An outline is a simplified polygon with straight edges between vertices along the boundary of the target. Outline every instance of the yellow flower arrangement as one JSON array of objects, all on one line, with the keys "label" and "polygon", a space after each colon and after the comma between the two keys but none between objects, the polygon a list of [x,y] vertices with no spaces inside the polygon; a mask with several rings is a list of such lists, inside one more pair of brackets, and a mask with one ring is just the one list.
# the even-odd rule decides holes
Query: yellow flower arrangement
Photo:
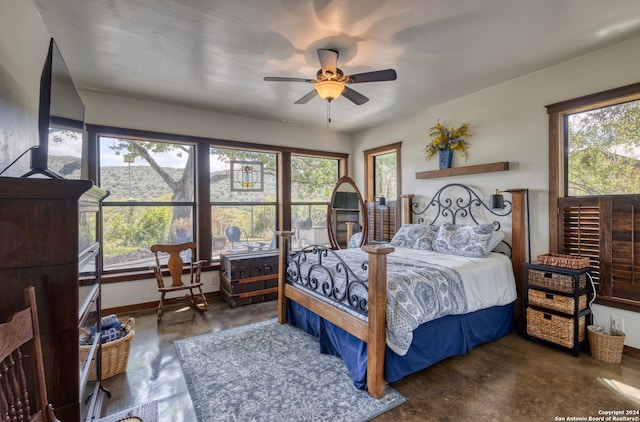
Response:
[{"label": "yellow flower arrangement", "polygon": [[459,151],[462,157],[467,158],[469,153],[467,152],[469,145],[466,140],[472,135],[469,131],[469,123],[463,123],[459,128],[449,127],[446,126],[446,122],[442,123],[438,120],[437,124],[433,127],[429,129],[429,134],[432,140],[426,147],[424,151],[427,155],[427,160],[428,160],[439,152],[448,150],[455,151]]}]

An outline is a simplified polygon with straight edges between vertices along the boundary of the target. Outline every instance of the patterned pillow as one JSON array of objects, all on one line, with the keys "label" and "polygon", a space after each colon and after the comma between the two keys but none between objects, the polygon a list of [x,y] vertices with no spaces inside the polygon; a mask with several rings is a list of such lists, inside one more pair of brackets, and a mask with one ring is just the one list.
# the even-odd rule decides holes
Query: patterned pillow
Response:
[{"label": "patterned pillow", "polygon": [[491,224],[475,225],[456,225],[448,223],[443,223],[440,227],[433,242],[433,248],[436,252],[468,257],[486,257],[488,251],[488,243],[495,227]]},{"label": "patterned pillow", "polygon": [[362,239],[362,232],[358,232],[353,234],[348,244],[348,248],[358,248],[360,247],[360,243]]},{"label": "patterned pillow", "polygon": [[404,224],[394,236],[390,243],[394,246],[404,247],[413,249],[424,250],[432,250],[432,242],[438,230],[438,228],[432,225],[416,224]]}]

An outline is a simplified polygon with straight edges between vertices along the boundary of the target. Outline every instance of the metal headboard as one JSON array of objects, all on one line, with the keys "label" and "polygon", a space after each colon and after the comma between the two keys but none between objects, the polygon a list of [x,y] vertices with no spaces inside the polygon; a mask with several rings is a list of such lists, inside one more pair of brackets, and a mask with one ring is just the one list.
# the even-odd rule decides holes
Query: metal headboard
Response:
[{"label": "metal headboard", "polygon": [[[509,216],[512,212],[512,203],[508,200],[504,200],[504,209],[491,209],[487,204],[473,189],[466,185],[458,183],[454,183],[446,185],[439,189],[425,205],[418,202],[414,202],[411,207],[411,214],[417,217],[416,222],[422,224],[431,224],[436,225],[445,222],[449,222],[455,225],[459,218],[464,218],[471,221],[475,224],[493,224],[495,232],[501,229],[501,225],[498,220],[486,221],[487,217],[504,217]],[[511,251],[511,246],[508,242],[501,241],[508,246]]]}]

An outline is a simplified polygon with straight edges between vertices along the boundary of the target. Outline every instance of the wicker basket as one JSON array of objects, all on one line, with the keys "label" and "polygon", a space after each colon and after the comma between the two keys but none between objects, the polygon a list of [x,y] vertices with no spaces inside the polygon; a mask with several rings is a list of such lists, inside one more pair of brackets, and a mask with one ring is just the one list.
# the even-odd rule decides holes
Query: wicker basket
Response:
[{"label": "wicker basket", "polygon": [[591,355],[596,359],[608,363],[620,363],[624,346],[625,333],[621,331],[598,326],[589,325],[587,328],[588,332]]},{"label": "wicker basket", "polygon": [[[542,312],[531,308],[527,308],[527,315],[526,319],[527,327],[527,334],[537,338],[541,339],[569,348],[574,348],[574,319],[559,316]],[[579,342],[583,341],[585,337],[585,318],[583,315],[579,320]]]},{"label": "wicker basket", "polygon": [[589,267],[590,261],[588,257],[583,257],[574,255],[554,254],[543,254],[537,256],[537,263],[544,265],[561,267],[575,269],[579,269]]},{"label": "wicker basket", "polygon": [[[135,322],[134,318],[129,318],[122,328],[124,335],[118,339],[102,344],[102,380],[111,377],[126,371],[131,345],[131,343],[135,335]],[[91,346],[80,346],[80,362],[84,362],[88,356]],[[95,358],[91,363],[88,377],[91,381],[96,380]]]},{"label": "wicker basket", "polygon": [[[563,296],[549,293],[533,289],[528,289],[528,303],[534,305],[554,310],[568,314],[573,314],[575,310],[575,299],[572,297]],[[587,299],[586,295],[581,295],[578,300],[578,310],[581,311],[587,307]]]},{"label": "wicker basket", "polygon": [[572,275],[562,274],[554,272],[549,272],[533,269],[528,269],[528,283],[531,285],[548,288],[564,292],[571,293],[578,289],[584,289],[586,286],[586,277],[585,273],[579,275],[578,280],[578,286],[574,286],[574,276]]}]

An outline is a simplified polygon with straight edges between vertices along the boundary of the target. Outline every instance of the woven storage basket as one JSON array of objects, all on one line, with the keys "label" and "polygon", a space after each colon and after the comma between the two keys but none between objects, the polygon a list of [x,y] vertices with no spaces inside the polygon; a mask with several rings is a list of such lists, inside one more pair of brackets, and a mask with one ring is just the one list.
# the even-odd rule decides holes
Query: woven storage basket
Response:
[{"label": "woven storage basket", "polygon": [[575,269],[579,269],[589,267],[590,261],[588,257],[583,257],[574,255],[554,254],[543,254],[537,256],[537,264],[561,267]]},{"label": "woven storage basket", "polygon": [[608,363],[620,363],[621,361],[624,345],[625,333],[621,331],[598,326],[589,325],[587,328],[588,332],[591,355],[596,359]]},{"label": "woven storage basket", "polygon": [[[135,335],[135,322],[134,318],[129,318],[122,328],[125,335],[115,340],[102,344],[102,380],[111,377],[126,371],[131,345],[131,343]],[[84,362],[88,356],[91,346],[80,346],[80,362]],[[97,379],[95,359],[93,359],[90,366],[88,378],[92,381]]]},{"label": "woven storage basket", "polygon": [[579,275],[578,280],[578,287],[574,286],[574,276],[552,272],[548,272],[532,269],[528,269],[528,283],[531,285],[539,286],[570,293],[576,289],[582,289],[586,287],[586,276],[584,273]]},{"label": "woven storage basket", "polygon": [[[527,333],[532,336],[541,339],[569,348],[574,348],[574,319],[559,316],[542,312],[531,308],[527,308]],[[583,341],[585,337],[585,318],[584,316],[579,319],[579,342]]]},{"label": "woven storage basket", "polygon": [[[528,300],[529,304],[538,306],[570,314],[574,313],[575,307],[574,297],[569,297],[548,293],[533,289],[528,289]],[[585,309],[587,305],[587,300],[586,295],[581,295],[578,300],[578,311]]]}]

